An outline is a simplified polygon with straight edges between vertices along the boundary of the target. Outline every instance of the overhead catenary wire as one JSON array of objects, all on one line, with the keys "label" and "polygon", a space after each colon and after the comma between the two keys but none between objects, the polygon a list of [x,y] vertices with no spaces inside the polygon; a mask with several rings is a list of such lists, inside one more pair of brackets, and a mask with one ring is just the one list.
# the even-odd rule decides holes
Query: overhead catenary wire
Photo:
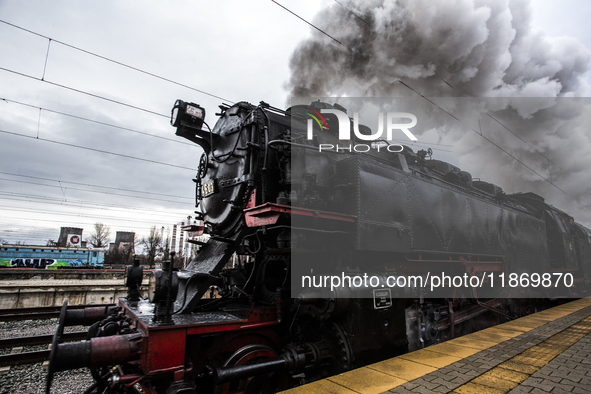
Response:
[{"label": "overhead catenary wire", "polygon": [[[9,226],[14,225],[9,220],[27,220],[43,222],[66,223],[93,227],[98,222],[92,218],[94,217],[80,216],[77,218],[81,219],[89,218],[89,220],[81,222],[74,222],[68,219],[62,219],[63,215],[48,214],[42,219],[23,214],[18,216],[6,216],[2,219],[7,219],[4,224],[6,228],[1,231],[7,231],[11,228]],[[108,227],[127,228],[136,228],[139,230],[149,230],[155,227],[159,229],[162,227],[168,228],[175,224],[167,220],[158,220],[147,222],[139,222],[144,224],[136,224],[132,227],[120,223],[129,223],[136,222],[135,220],[121,219],[112,219],[100,222]],[[149,224],[148,226],[144,225]]]},{"label": "overhead catenary wire", "polygon": [[[3,209],[3,211],[10,212],[24,212],[18,217],[10,217],[3,214],[3,219],[26,220],[36,220],[25,215],[29,213],[33,214],[40,213],[44,214],[45,219],[40,219],[40,221],[66,223],[73,224],[72,220],[49,219],[58,215],[61,218],[68,216],[79,218],[88,218],[93,219],[87,222],[76,222],[76,224],[82,224],[91,226],[96,223],[96,219],[100,219],[105,224],[111,227],[121,228],[121,227],[147,230],[155,226],[158,227],[160,226],[168,228],[176,222],[179,222],[183,220],[175,220],[174,218],[185,217],[184,213],[176,213],[170,212],[168,215],[160,214],[166,218],[154,218],[153,214],[150,221],[118,217],[112,217],[80,214],[78,213],[64,214],[63,212],[38,210],[34,209],[20,209],[16,207],[10,207],[10,209]],[[138,225],[132,227],[121,225],[122,222],[127,223],[135,222],[140,223],[148,223],[153,225],[149,227]],[[16,230],[10,230],[10,221],[4,220],[2,232],[21,232]]]},{"label": "overhead catenary wire", "polygon": [[312,27],[320,32],[333,40],[341,45],[345,46],[346,48],[346,45],[341,42],[324,31],[295,13],[287,8],[276,1],[275,0],[271,0],[271,1],[285,10],[298,18]]},{"label": "overhead catenary wire", "polygon": [[[61,217],[65,217],[69,216],[74,217],[89,218],[98,219],[108,219],[116,221],[125,220],[123,221],[128,222],[147,223],[154,224],[155,220],[148,221],[144,220],[126,219],[122,219],[119,217],[96,215],[91,216],[78,213],[69,213],[61,211],[53,211],[34,209],[21,209],[13,207],[8,206],[0,205],[0,208],[4,208],[1,211],[12,212],[39,213],[47,215],[58,215]],[[162,223],[162,220],[157,221]]]},{"label": "overhead catenary wire", "polygon": [[[47,37],[44,38],[48,38],[50,40],[49,43],[50,45],[51,43],[51,38]],[[509,154],[509,155],[515,159],[516,161],[517,159],[515,157]],[[339,42],[339,41],[335,39],[336,42],[340,43],[342,42]],[[49,53],[49,44],[48,46],[48,55]],[[78,49],[78,48],[73,47],[73,48]],[[47,56],[46,58],[46,63],[47,61]],[[45,74],[45,70],[44,68],[44,72]],[[519,162],[522,164],[524,163]],[[540,174],[535,173],[538,175]],[[27,30],[25,29],[24,29],[22,30]],[[335,38],[331,37],[332,38],[334,39]],[[85,51],[83,52],[88,52],[86,51]],[[494,142],[493,145],[495,145]],[[275,0],[274,2],[276,3]],[[278,2],[277,4],[279,5]],[[284,6],[283,8],[285,8]],[[319,28],[318,30],[320,30]],[[507,153],[506,151],[505,153]],[[335,1],[336,1],[337,0],[335,0]],[[337,2],[338,4],[338,1]],[[340,3],[339,2],[339,4],[340,4]],[[290,12],[291,12],[291,11],[290,10]],[[295,15],[295,14],[294,13],[294,15]],[[296,14],[296,16],[297,16],[297,15]],[[2,20],[2,22],[3,22],[3,21]],[[329,35],[329,37],[330,37],[330,36]],[[59,41],[58,40],[58,42],[59,42]],[[68,46],[69,46],[69,45],[68,44]],[[99,57],[100,57],[100,56],[99,55]],[[42,79],[43,81],[43,78]],[[444,82],[445,82],[445,81],[444,80]],[[485,137],[485,139],[486,139],[486,138]],[[489,140],[489,142],[490,142],[490,141]],[[497,147],[498,147],[498,146],[497,145]],[[518,159],[518,161],[519,161],[519,160]],[[526,167],[527,167],[527,166],[526,165]],[[529,167],[528,166],[528,168],[529,168]],[[533,171],[533,170],[532,169],[532,171]],[[535,171],[534,170],[534,172],[535,172]]]},{"label": "overhead catenary wire", "polygon": [[[68,188],[66,189],[71,190],[89,192],[93,192],[121,196],[135,198],[139,198],[158,201],[183,204],[188,204],[188,202],[176,201],[167,200],[156,198],[145,197],[114,193],[112,192],[107,192],[95,191],[86,189],[74,188]],[[32,182],[20,180],[4,178],[0,178],[0,181],[6,181],[20,183],[28,184],[53,188],[57,188],[64,189],[59,185],[50,185]]]},{"label": "overhead catenary wire", "polygon": [[136,211],[145,212],[151,215],[165,215],[169,216],[173,215],[180,216],[186,215],[186,212],[168,211],[159,210],[151,208],[143,208],[123,206],[114,205],[112,204],[88,203],[70,199],[66,202],[59,198],[44,196],[20,196],[16,194],[0,192],[0,200],[32,203],[40,205],[50,205],[65,206],[75,208],[83,208],[86,210],[98,210],[105,211],[105,208],[109,208],[109,211],[123,212],[132,211]]},{"label": "overhead catenary wire", "polygon": [[[562,193],[567,194],[565,191],[556,185],[550,180],[540,174],[529,166],[501,147],[497,144],[474,129],[470,128],[473,131],[494,146],[523,166],[532,172],[555,188],[561,191]],[[332,39],[336,42],[342,45],[351,51],[349,47],[319,28],[280,4],[274,0],[270,0],[314,28]],[[398,81],[403,85],[447,114],[462,124],[461,120],[432,101],[411,87],[406,83],[399,79]],[[456,89],[445,80],[441,80],[453,89]],[[511,131],[515,136],[516,134]],[[503,125],[503,127],[508,128]]]},{"label": "overhead catenary wire", "polygon": [[550,163],[555,164],[555,163],[539,151],[528,142],[521,138],[518,134],[514,132],[505,125],[502,123],[497,119],[488,113],[486,115],[489,117],[501,126],[523,142],[527,144],[529,146],[537,153],[541,156],[543,157],[550,162]]},{"label": "overhead catenary wire", "polygon": [[[549,183],[549,184],[563,193],[568,195],[568,193],[556,185],[550,180],[540,174],[532,168],[503,148],[476,130],[469,126],[468,127],[469,129],[494,146],[510,157],[545,181]],[[445,110],[431,100],[424,96],[404,82],[400,80],[399,81],[401,84],[409,89],[441,110],[450,116],[458,122],[463,123],[461,120],[449,112]]]},{"label": "overhead catenary wire", "polygon": [[[236,102],[222,97],[205,91],[173,80],[141,69],[96,53],[50,37],[44,35],[0,19],[0,22],[12,27],[49,40],[50,43],[54,42],[101,59],[135,71],[185,88],[228,102],[234,103]],[[48,47],[47,56],[49,55],[49,45]],[[45,74],[45,68],[44,70],[44,76]]]},{"label": "overhead catenary wire", "polygon": [[[60,223],[64,223],[70,225],[85,225],[92,226],[96,223],[95,221],[75,222],[63,220],[57,220],[35,218],[13,217],[7,217],[9,216],[3,218],[5,219],[33,221],[40,222]],[[157,227],[165,225],[169,225],[169,223],[161,221],[156,223],[152,226],[147,227],[137,226],[133,226],[117,225],[117,228],[122,228],[148,230],[155,226]],[[122,220],[120,221],[126,222],[126,220]]]},{"label": "overhead catenary wire", "polygon": [[339,1],[337,0],[333,0],[337,3],[342,7],[348,11],[364,23],[369,26],[369,23],[362,18],[356,13],[349,8],[347,7]]},{"label": "overhead catenary wire", "polygon": [[[48,61],[51,61],[50,56],[50,48],[52,48],[52,41],[75,49],[148,75],[215,97],[228,102],[233,101],[219,96],[212,95],[208,93],[145,71],[82,49],[48,37],[44,37],[49,40],[43,68],[43,75],[40,80],[32,75],[30,75],[6,68],[0,68],[0,70],[28,78],[30,78],[59,87],[135,109],[164,117],[168,119],[169,115],[156,112],[151,110],[99,95],[70,86],[68,86],[46,80],[46,72]],[[196,171],[196,169],[142,158],[130,155],[121,154],[114,152],[97,149],[79,145],[62,142],[51,139],[38,139],[41,114],[43,110],[61,115],[88,121],[107,126],[114,127],[150,136],[193,146],[193,144],[174,139],[159,136],[94,120],[41,107],[37,107],[39,110],[38,126],[36,139],[81,149],[85,149],[97,152],[133,159],[185,169]],[[22,137],[33,138],[31,136],[7,130],[0,130],[1,133]],[[59,186],[45,185],[62,189],[74,190],[76,188],[68,187],[64,188],[63,183],[69,183],[64,181],[54,180],[61,184]],[[126,197],[141,198],[148,198],[118,193],[108,193]],[[8,99],[0,99],[6,102],[15,102],[22,105],[34,106]],[[148,199],[179,203],[175,201],[151,198]],[[186,197],[168,195],[168,196],[185,199],[190,199]],[[120,191],[128,191],[132,193],[140,192],[127,189]],[[149,194],[159,195],[167,196],[162,193],[151,193],[147,192]],[[97,185],[83,184],[92,187],[101,187]],[[84,191],[93,192],[99,191],[85,189]],[[60,205],[67,205],[67,203],[60,202]],[[81,184],[83,183],[69,182],[72,184]],[[79,216],[81,215],[72,213],[71,215]],[[21,27],[9,24],[17,28]],[[116,190],[121,188],[110,188]],[[28,31],[31,33],[36,34],[35,32]],[[194,210],[194,204],[191,204]]]},{"label": "overhead catenary wire", "polygon": [[94,148],[86,147],[74,144],[62,142],[45,138],[35,137],[23,134],[0,129],[0,133],[41,141],[48,142],[65,146],[73,147],[87,150],[95,152],[107,154],[130,159],[162,165],[183,169],[187,170],[196,171],[196,168],[187,167],[173,164],[169,163],[161,162],[154,160],[141,158],[134,156],[112,152],[98,149]]},{"label": "overhead catenary wire", "polygon": [[137,130],[130,128],[99,121],[88,118],[75,115],[34,105],[25,103],[18,101],[5,98],[0,98],[0,100],[4,101],[8,103],[13,103],[28,107],[34,108],[48,112],[57,114],[90,122],[136,133],[177,143],[192,146],[194,146],[194,143],[185,142],[177,138],[177,139],[165,137]]},{"label": "overhead catenary wire", "polygon": [[177,198],[193,200],[193,198],[167,194],[144,191],[114,187],[85,183],[66,181],[55,179],[40,177],[29,175],[23,175],[0,171],[0,174],[26,178],[57,182],[93,187],[121,191],[133,192],[135,193],[146,194]]},{"label": "overhead catenary wire", "polygon": [[68,90],[87,95],[92,97],[97,98],[120,105],[155,115],[166,118],[170,118],[170,115],[161,113],[151,110],[136,106],[113,99],[71,87],[53,82],[30,75],[13,70],[2,67],[0,67],[0,70],[4,71],[28,78],[52,85],[58,87]]}]

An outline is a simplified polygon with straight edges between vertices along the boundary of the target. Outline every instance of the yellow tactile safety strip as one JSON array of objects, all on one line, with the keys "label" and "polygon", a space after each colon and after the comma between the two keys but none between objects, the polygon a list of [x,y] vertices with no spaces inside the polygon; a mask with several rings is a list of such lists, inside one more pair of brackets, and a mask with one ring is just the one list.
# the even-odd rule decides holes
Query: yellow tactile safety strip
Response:
[{"label": "yellow tactile safety strip", "polygon": [[495,394],[506,393],[514,388],[557,356],[566,350],[578,341],[591,332],[591,316],[582,320],[561,332],[554,335],[539,344],[528,349],[522,353],[508,360],[453,391],[453,393],[471,394],[472,393],[488,393]]},{"label": "yellow tactile safety strip", "polygon": [[[500,325],[496,326],[417,351],[386,360],[285,391],[284,394],[314,394],[318,393],[341,394],[378,394],[428,374],[478,352],[484,350],[591,305],[591,298],[585,298],[562,305]],[[492,369],[455,390],[456,393],[504,393],[515,387],[540,368],[584,336],[591,332],[591,316]],[[539,367],[533,366],[542,363]]]}]

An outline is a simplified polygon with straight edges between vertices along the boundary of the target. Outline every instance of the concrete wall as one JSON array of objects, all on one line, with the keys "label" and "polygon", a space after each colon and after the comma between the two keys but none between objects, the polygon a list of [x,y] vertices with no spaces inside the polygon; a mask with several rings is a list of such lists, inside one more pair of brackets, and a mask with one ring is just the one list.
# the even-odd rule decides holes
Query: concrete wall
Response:
[{"label": "concrete wall", "polygon": [[[6,309],[51,306],[61,306],[65,298],[69,298],[69,305],[102,304],[116,303],[119,297],[127,297],[127,289],[119,279],[115,284],[112,280],[102,281],[67,281],[72,283],[63,283],[64,281],[52,281],[44,280],[42,284],[32,280],[23,281],[14,281],[0,281],[0,309]],[[141,288],[142,297],[147,297],[147,282]]]}]

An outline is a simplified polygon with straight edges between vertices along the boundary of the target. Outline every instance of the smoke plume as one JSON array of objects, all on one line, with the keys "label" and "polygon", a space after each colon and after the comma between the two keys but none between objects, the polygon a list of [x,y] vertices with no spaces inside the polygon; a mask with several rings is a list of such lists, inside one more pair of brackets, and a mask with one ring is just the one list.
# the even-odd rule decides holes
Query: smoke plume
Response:
[{"label": "smoke plume", "polygon": [[[542,31],[532,27],[532,2],[528,0],[385,0],[348,1],[342,0],[317,14],[312,23],[340,43],[315,30],[311,38],[299,44],[292,56],[290,64],[291,74],[287,87],[293,97],[419,97],[498,97],[481,114],[480,132],[497,146],[485,140],[475,132],[447,130],[437,137],[437,142],[452,144],[454,153],[461,167],[481,179],[498,184],[508,192],[531,191],[541,194],[552,204],[573,214],[578,221],[591,226],[591,189],[587,169],[591,168],[590,141],[587,131],[591,101],[566,98],[587,96],[590,90],[586,80],[591,66],[591,52],[577,40],[569,37],[549,37]],[[532,97],[557,98],[551,101],[524,99]]]}]

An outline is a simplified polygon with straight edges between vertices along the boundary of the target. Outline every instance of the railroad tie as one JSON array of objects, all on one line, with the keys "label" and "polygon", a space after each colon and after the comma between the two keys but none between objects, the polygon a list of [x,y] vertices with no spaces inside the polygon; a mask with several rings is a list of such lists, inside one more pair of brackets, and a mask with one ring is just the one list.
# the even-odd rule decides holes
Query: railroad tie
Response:
[{"label": "railroad tie", "polygon": [[[21,353],[23,349],[23,347],[15,347],[11,349],[10,354],[14,354]],[[0,367],[0,374],[5,374],[9,373],[10,369],[10,366],[2,366],[4,367]]]},{"label": "railroad tie", "polygon": [[10,354],[14,354],[21,353],[23,349],[23,348],[21,345],[20,347],[16,347],[12,348]]},{"label": "railroad tie", "polygon": [[[49,366],[49,362],[51,362],[48,360],[46,360],[42,362],[42,368],[45,370],[47,370]],[[51,342],[48,346],[48,350],[51,350],[52,346]]]}]

